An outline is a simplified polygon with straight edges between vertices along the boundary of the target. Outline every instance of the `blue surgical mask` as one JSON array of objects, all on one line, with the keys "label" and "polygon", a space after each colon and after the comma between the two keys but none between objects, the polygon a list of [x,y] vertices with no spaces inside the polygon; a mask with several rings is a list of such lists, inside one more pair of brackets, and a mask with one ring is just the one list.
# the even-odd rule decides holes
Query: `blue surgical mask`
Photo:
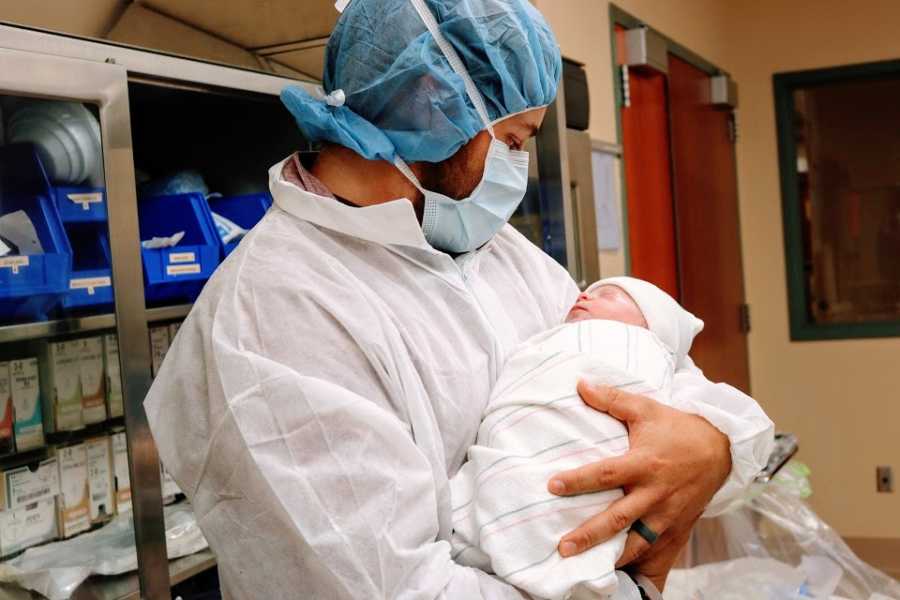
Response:
[{"label": "blue surgical mask", "polygon": [[437,249],[453,253],[461,253],[473,251],[488,242],[508,221],[524,197],[527,188],[529,159],[528,152],[511,150],[507,145],[493,138],[485,162],[484,173],[481,181],[468,198],[456,200],[440,193],[423,188],[406,164],[398,160],[397,166],[424,195],[423,232],[428,243]]}]

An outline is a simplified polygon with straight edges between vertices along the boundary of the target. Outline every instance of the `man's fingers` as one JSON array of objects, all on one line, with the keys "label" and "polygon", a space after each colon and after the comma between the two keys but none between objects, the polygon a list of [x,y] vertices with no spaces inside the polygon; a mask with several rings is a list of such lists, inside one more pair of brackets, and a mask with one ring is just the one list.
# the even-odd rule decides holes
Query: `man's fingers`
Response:
[{"label": "man's fingers", "polygon": [[578,382],[577,390],[585,403],[597,410],[608,414],[626,423],[633,423],[646,416],[652,405],[653,400],[618,388],[601,385],[595,385],[583,379]]},{"label": "man's fingers", "polygon": [[[638,559],[649,551],[653,545],[638,533],[632,530],[628,533],[626,544],[622,554],[616,564],[616,568],[626,565]],[[665,544],[663,537],[671,523],[669,522],[664,523],[662,519],[650,516],[640,518],[645,526],[649,527],[659,538],[654,544]]]},{"label": "man's fingers", "polygon": [[642,475],[646,474],[646,462],[637,453],[629,452],[623,455],[609,458],[574,469],[559,473],[553,476],[548,484],[548,490],[552,493],[558,495],[572,495],[609,490],[633,483]]},{"label": "man's fingers", "polygon": [[650,493],[633,492],[611,504],[605,511],[587,521],[575,530],[565,535],[560,542],[558,549],[560,554],[564,557],[579,554],[600,543],[607,541],[619,532],[629,528],[633,522],[648,510],[656,498]]}]

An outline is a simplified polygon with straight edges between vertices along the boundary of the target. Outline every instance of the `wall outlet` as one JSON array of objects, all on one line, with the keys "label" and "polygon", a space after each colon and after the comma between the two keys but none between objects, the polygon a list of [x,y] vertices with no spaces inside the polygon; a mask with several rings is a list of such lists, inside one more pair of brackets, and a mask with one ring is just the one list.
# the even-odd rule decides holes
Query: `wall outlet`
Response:
[{"label": "wall outlet", "polygon": [[893,479],[892,468],[889,466],[876,466],[876,479],[877,492],[882,493],[893,493]]}]

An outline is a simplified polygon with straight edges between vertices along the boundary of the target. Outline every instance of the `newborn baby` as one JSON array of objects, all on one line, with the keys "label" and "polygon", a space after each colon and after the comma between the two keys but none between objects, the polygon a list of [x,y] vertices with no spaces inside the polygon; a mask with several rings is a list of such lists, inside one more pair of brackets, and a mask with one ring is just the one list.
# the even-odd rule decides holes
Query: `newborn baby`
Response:
[{"label": "newborn baby", "polygon": [[534,337],[523,344],[506,363],[490,399],[469,458],[451,482],[454,533],[452,540],[454,561],[494,573],[533,596],[552,599],[611,598],[618,587],[614,565],[624,549],[627,531],[579,555],[564,559],[556,552],[559,539],[624,495],[621,489],[572,497],[558,497],[547,492],[547,483],[553,474],[627,452],[628,433],[621,422],[584,404],[575,388],[581,377],[668,403],[675,367],[685,360],[694,338],[704,324],[656,286],[633,278],[619,277],[598,281],[581,294],[562,325]]}]

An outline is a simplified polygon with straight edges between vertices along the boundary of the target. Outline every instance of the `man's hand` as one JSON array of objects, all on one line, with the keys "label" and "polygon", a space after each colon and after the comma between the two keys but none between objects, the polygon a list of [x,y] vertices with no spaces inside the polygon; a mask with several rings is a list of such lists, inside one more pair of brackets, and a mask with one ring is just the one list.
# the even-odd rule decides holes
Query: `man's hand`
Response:
[{"label": "man's hand", "polygon": [[624,422],[629,430],[630,450],[625,454],[554,475],[547,488],[557,495],[574,495],[623,487],[626,495],[561,539],[559,551],[563,557],[578,554],[628,528],[639,518],[660,536],[652,546],[635,532],[629,532],[624,552],[617,566],[629,565],[658,584],[660,589],[680,550],[687,541],[692,527],[714,495],[726,480],[731,470],[730,446],[728,438],[703,418],[668,407],[648,398],[613,388],[591,385],[582,380],[577,388],[585,403]]}]

